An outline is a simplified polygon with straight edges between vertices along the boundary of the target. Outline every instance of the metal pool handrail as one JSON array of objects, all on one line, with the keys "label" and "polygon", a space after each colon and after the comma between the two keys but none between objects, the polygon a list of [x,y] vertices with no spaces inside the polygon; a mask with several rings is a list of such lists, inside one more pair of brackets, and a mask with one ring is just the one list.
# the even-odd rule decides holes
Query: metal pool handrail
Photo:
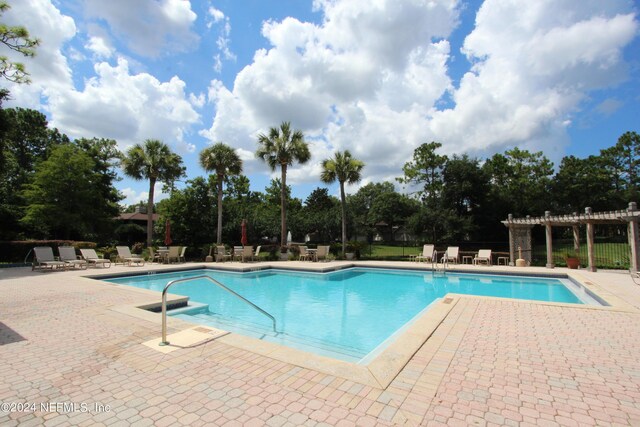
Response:
[{"label": "metal pool handrail", "polygon": [[[438,254],[436,250],[434,250],[433,255],[431,260],[432,262],[432,272],[436,272],[439,271],[438,262]],[[448,266],[448,262],[447,251],[445,251],[442,258],[442,265],[443,263],[442,270],[445,274]]]},{"label": "metal pool handrail", "polygon": [[215,279],[205,275],[191,277],[178,279],[168,282],[164,288],[162,294],[162,340],[160,345],[168,345],[166,334],[167,325],[166,324],[166,295],[169,288],[177,283],[200,279],[207,279],[219,287],[237,297],[271,319],[273,327],[273,331],[277,333],[276,326],[276,321],[273,316],[258,306],[237,293]]}]

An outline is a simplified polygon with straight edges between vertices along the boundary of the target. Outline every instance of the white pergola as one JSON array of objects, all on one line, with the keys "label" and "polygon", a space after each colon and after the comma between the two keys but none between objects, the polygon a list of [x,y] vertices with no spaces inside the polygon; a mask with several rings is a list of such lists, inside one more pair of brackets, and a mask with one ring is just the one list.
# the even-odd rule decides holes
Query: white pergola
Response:
[{"label": "white pergola", "polygon": [[546,238],[547,268],[554,268],[552,240],[552,226],[572,227],[575,247],[578,251],[580,246],[579,225],[586,224],[586,233],[589,271],[596,271],[594,249],[594,224],[627,224],[630,250],[630,270],[636,273],[640,267],[639,235],[638,224],[640,213],[635,202],[631,202],[626,210],[603,212],[593,212],[588,206],[582,214],[575,213],[568,215],[552,215],[550,211],[546,211],[544,216],[538,217],[513,218],[511,214],[502,223],[509,228],[510,256],[510,265],[514,265],[517,247],[517,239],[529,239],[529,250],[530,248],[530,231],[533,226],[538,225],[544,226],[546,230]]}]

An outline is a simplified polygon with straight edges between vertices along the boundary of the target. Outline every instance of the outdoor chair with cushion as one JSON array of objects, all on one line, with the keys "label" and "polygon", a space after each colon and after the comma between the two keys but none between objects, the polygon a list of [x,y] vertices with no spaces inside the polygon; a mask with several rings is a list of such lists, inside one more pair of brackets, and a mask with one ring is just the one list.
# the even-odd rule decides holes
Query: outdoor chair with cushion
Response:
[{"label": "outdoor chair with cushion", "polygon": [[73,268],[78,267],[81,269],[87,269],[87,261],[82,259],[78,259],[75,248],[71,246],[64,246],[62,247],[58,247],[60,261],[64,262],[69,267]]},{"label": "outdoor chair with cushion", "polygon": [[241,255],[241,261],[244,262],[247,260],[252,261],[254,257],[254,254],[252,246],[244,246]]},{"label": "outdoor chair with cushion", "polygon": [[216,247],[216,252],[215,256],[216,262],[222,262],[226,260],[230,260],[231,258],[231,254],[227,252],[225,246],[221,245]]},{"label": "outdoor chair with cushion", "polygon": [[179,262],[180,257],[180,253],[181,247],[179,246],[170,246],[168,250],[167,259],[167,263],[171,263],[173,259],[177,262]]},{"label": "outdoor chair with cushion", "polygon": [[116,247],[118,254],[118,260],[124,264],[125,262],[129,267],[134,263],[140,266],[144,265],[146,261],[142,257],[132,254],[128,246],[118,246]]},{"label": "outdoor chair with cushion", "polygon": [[160,253],[155,252],[153,248],[151,247],[149,247],[149,262],[152,263],[156,262],[160,263],[162,259]]},{"label": "outdoor chair with cushion", "polygon": [[433,261],[434,253],[434,245],[426,244],[423,246],[423,250],[422,254],[415,256],[415,261],[418,262],[422,261],[425,262],[429,261]]},{"label": "outdoor chair with cushion", "polygon": [[299,246],[300,253],[299,254],[299,259],[300,261],[309,260],[311,255],[308,251],[308,250],[307,246]]},{"label": "outdoor chair with cushion", "polygon": [[183,246],[179,256],[179,262],[186,262],[185,254],[187,247],[185,246]]},{"label": "outdoor chair with cushion", "polygon": [[242,246],[234,246],[232,255],[232,259],[235,261],[236,260],[242,260],[242,255],[244,247]]},{"label": "outdoor chair with cushion", "polygon": [[443,263],[447,262],[458,263],[459,253],[459,247],[448,247],[441,260]]},{"label": "outdoor chair with cushion", "polygon": [[111,261],[107,259],[100,258],[94,249],[80,249],[81,254],[83,258],[87,261],[89,265],[105,267],[109,268],[111,265]]},{"label": "outdoor chair with cushion", "polygon": [[329,254],[329,250],[330,246],[326,245],[328,246],[318,246],[315,258],[316,258],[317,261],[323,260],[328,261],[327,257]]},{"label": "outdoor chair with cushion", "polygon": [[492,264],[492,259],[491,250],[489,249],[482,249],[484,250],[480,250],[473,260],[473,264],[475,265],[482,264],[488,265],[488,266]]},{"label": "outdoor chair with cushion", "polygon": [[34,247],[34,257],[32,265],[32,271],[37,268],[41,269],[45,269],[47,268],[53,270],[53,269],[66,268],[67,264],[65,262],[56,260],[54,256],[52,248],[47,246],[46,247]]}]

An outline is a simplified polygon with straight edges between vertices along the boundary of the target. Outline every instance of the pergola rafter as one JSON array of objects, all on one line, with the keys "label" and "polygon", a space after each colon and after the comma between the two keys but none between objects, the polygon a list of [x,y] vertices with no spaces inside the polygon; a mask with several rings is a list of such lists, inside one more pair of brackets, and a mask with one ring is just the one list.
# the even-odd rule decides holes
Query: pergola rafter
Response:
[{"label": "pergola rafter", "polygon": [[[538,225],[545,226],[546,234],[547,268],[554,268],[552,241],[552,227],[556,226],[567,227],[572,227],[574,236],[574,244],[577,251],[580,245],[579,226],[585,224],[587,230],[588,270],[596,271],[593,246],[594,240],[594,225],[601,224],[628,224],[629,234],[629,242],[631,253],[631,270],[637,272],[640,266],[640,255],[638,239],[638,222],[640,218],[640,213],[635,202],[631,202],[626,210],[622,210],[603,212],[593,212],[591,208],[587,207],[584,213],[576,213],[568,215],[552,215],[550,211],[546,211],[544,216],[536,217],[515,218],[510,214],[503,224],[509,228],[510,252],[510,265],[515,265],[515,253],[518,247],[524,246],[531,250],[531,227]],[[528,256],[530,262],[530,252]]]}]

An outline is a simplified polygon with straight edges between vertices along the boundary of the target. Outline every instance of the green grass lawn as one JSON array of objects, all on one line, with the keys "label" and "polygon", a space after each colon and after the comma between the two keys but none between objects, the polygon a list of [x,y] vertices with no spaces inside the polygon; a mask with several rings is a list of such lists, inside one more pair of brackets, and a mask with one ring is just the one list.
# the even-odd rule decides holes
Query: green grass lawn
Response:
[{"label": "green grass lawn", "polygon": [[400,258],[404,257],[407,258],[411,255],[417,255],[422,253],[422,246],[407,246],[375,245],[367,245],[361,252],[361,258],[376,258],[380,259],[389,258]]},{"label": "green grass lawn", "polygon": [[[598,268],[615,269],[628,269],[630,266],[630,257],[629,245],[626,243],[613,243],[599,242],[594,244],[594,251],[596,266]],[[419,255],[422,251],[422,246],[395,246],[380,244],[376,244],[369,246],[368,244],[361,252],[361,258],[366,259],[409,259],[409,255]],[[573,245],[559,244],[554,243],[554,261],[557,266],[565,266],[565,254],[569,253],[573,254]],[[534,261],[533,265],[546,265],[546,245],[537,245],[534,249]],[[579,256],[582,266],[586,266],[588,262],[586,241],[581,247]],[[465,250],[464,246],[460,246],[461,256]],[[475,251],[471,251],[468,253],[475,253]]]},{"label": "green grass lawn", "polygon": [[[594,243],[594,251],[596,268],[617,269],[628,269],[630,266],[630,252],[628,243],[614,243],[603,242],[599,243]],[[565,255],[574,255],[575,253],[572,245],[556,244],[554,241],[553,253],[554,259],[554,263],[559,266],[566,266]],[[534,249],[534,260],[533,265],[544,265],[546,262],[546,245],[537,245]],[[578,256],[583,267],[588,265],[588,254],[586,242],[581,245]]]}]

